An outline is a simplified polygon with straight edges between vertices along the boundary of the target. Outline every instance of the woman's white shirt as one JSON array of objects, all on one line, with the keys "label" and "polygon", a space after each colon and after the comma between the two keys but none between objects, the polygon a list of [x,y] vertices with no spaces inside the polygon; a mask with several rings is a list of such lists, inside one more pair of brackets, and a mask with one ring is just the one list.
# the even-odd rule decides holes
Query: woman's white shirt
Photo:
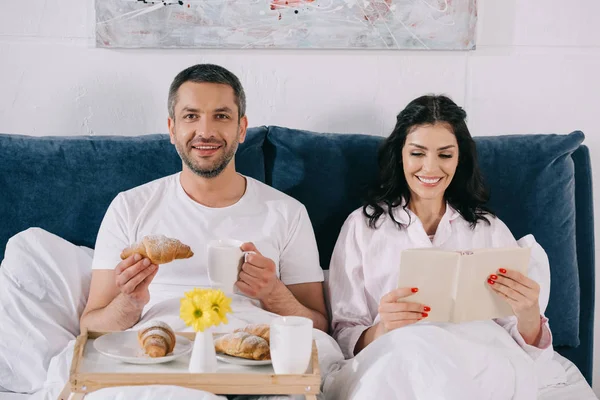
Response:
[{"label": "woman's white shirt", "polygon": [[[379,322],[378,306],[382,297],[396,288],[399,274],[401,250],[415,248],[437,248],[451,250],[466,250],[480,248],[519,247],[519,245],[506,225],[498,218],[486,216],[490,223],[481,220],[474,228],[455,210],[448,204],[432,240],[427,234],[420,220],[414,213],[401,207],[394,209],[394,218],[404,226],[401,230],[385,212],[378,221],[376,229],[369,228],[361,207],[354,211],[345,221],[333,252],[330,265],[329,288],[332,316],[333,336],[338,342],[346,358],[354,357],[354,348],[363,331]],[[543,249],[529,235],[520,241],[532,249],[528,276],[540,284],[540,309],[543,314],[548,303],[550,283],[550,273],[548,259]],[[516,316],[496,320],[533,359],[553,356],[552,339],[546,317],[542,319],[543,335],[538,347],[527,345],[517,329]]]}]

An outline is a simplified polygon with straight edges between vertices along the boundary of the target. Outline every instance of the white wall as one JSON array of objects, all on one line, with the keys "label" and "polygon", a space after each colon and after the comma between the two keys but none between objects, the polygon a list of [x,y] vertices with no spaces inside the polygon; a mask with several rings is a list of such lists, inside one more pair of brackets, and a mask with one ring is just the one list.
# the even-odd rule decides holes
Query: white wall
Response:
[{"label": "white wall", "polygon": [[[600,27],[593,16],[600,14],[600,2],[593,0],[479,0],[477,51],[470,52],[362,51],[301,51],[249,50],[241,51],[195,50],[110,50],[93,48],[93,0],[65,0],[58,2],[31,0],[27,2],[3,1],[0,5],[0,132],[39,135],[119,134],[134,135],[166,131],[166,96],[169,82],[180,69],[199,62],[219,63],[237,73],[247,90],[250,125],[274,124],[324,132],[358,132],[387,136],[395,121],[395,114],[415,96],[430,92],[449,94],[468,111],[471,132],[476,136],[515,133],[566,133],[579,128],[586,133],[595,171],[600,171],[600,127],[598,94],[600,90]],[[596,225],[597,249],[600,242],[600,178],[598,172],[594,179],[597,216]],[[595,356],[595,390],[600,395],[600,356]],[[600,338],[600,320],[596,317],[596,338]],[[600,354],[600,342],[596,341],[596,354]]]}]

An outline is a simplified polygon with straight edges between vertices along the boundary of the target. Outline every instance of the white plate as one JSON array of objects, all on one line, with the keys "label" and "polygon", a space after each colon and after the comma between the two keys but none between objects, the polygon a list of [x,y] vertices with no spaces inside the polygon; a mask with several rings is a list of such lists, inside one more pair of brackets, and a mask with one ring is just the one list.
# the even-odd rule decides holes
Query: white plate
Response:
[{"label": "white plate", "polygon": [[136,364],[156,364],[171,361],[190,352],[192,348],[192,342],[187,338],[180,336],[176,336],[176,344],[173,352],[163,357],[159,357],[153,358],[144,353],[143,349],[138,342],[137,331],[125,331],[123,332],[117,332],[106,334],[96,339],[93,344],[95,349],[100,353],[107,356],[124,362]]},{"label": "white plate", "polygon": [[216,356],[218,360],[227,363],[245,366],[258,366],[269,365],[272,363],[271,360],[254,360],[231,356],[225,354],[217,353]]}]

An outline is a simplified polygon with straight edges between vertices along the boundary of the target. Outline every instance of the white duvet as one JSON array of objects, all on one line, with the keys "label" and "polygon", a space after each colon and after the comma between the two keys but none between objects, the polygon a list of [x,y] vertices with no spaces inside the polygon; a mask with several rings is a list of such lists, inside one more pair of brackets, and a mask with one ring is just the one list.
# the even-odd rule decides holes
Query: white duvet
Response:
[{"label": "white duvet", "polygon": [[[543,365],[533,361],[500,326],[491,321],[457,325],[423,324],[403,328],[385,335],[370,345],[352,360],[344,361],[340,349],[331,337],[319,331],[314,330],[324,382],[323,387],[326,399],[444,399],[448,400],[461,399],[536,399],[538,387],[563,384],[566,380],[564,368],[546,359]],[[12,392],[31,393],[30,399],[56,399],[68,378],[75,336],[78,332],[78,319],[85,303],[91,270],[91,251],[74,245],[41,229],[30,229],[15,236],[9,241],[0,274],[0,386]],[[102,389],[87,395],[85,399],[132,399],[140,400],[161,399],[225,399],[206,392],[172,386],[124,387]],[[269,323],[275,316],[256,307],[247,299],[236,297],[232,305],[235,313],[226,327],[218,327],[216,331],[229,331],[249,323]],[[159,302],[147,312],[140,323],[157,318],[163,319],[180,332],[186,329],[179,317],[179,298]]]},{"label": "white duvet", "polygon": [[389,333],[371,344],[354,358],[345,362],[339,370],[330,374],[324,388],[327,399],[389,399],[408,400],[427,399],[462,400],[467,399],[490,400],[530,400],[536,398],[538,386],[533,360],[518,346],[502,327],[491,321],[456,325],[433,325],[409,326]]}]

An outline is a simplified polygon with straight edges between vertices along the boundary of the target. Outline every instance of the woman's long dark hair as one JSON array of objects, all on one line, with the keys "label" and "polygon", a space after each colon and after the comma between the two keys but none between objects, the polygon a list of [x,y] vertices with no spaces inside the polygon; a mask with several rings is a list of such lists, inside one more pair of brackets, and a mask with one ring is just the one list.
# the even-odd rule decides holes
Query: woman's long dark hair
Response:
[{"label": "woman's long dark hair", "polygon": [[412,101],[398,114],[396,126],[391,134],[383,143],[378,154],[379,173],[378,180],[368,196],[363,212],[368,219],[368,225],[372,228],[376,228],[378,219],[386,212],[400,229],[403,225],[396,220],[393,213],[395,208],[404,203],[404,209],[410,204],[411,193],[404,174],[402,158],[402,152],[407,136],[415,126],[444,123],[448,125],[456,137],[459,153],[458,165],[454,176],[444,195],[445,200],[474,228],[479,219],[489,223],[485,214],[494,215],[494,213],[484,205],[490,198],[477,163],[476,147],[465,122],[466,112],[447,97],[430,95],[420,97]]}]

